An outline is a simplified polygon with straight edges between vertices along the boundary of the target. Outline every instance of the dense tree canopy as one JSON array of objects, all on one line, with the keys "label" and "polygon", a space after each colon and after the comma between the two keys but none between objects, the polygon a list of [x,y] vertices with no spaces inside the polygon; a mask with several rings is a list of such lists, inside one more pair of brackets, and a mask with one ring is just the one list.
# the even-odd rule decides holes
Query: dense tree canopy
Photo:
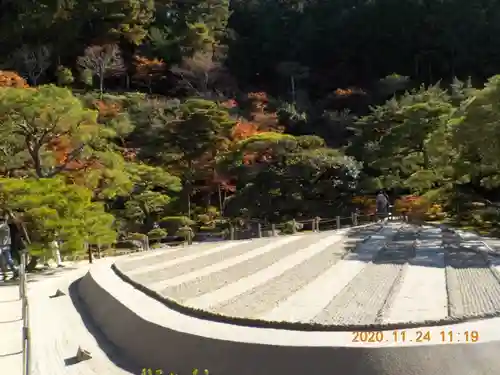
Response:
[{"label": "dense tree canopy", "polygon": [[156,241],[192,226],[196,230],[213,229],[227,218],[250,218],[274,222],[292,218],[343,215],[382,187],[394,198],[414,193],[456,215],[471,210],[458,202],[490,202],[500,199],[500,75],[500,3],[490,1],[426,0],[321,1],[317,0],[217,0],[35,1],[19,0],[0,3],[0,163],[2,208],[25,220],[36,246],[43,247],[56,236],[73,245],[78,238],[89,243],[111,244],[118,235],[149,233]]}]

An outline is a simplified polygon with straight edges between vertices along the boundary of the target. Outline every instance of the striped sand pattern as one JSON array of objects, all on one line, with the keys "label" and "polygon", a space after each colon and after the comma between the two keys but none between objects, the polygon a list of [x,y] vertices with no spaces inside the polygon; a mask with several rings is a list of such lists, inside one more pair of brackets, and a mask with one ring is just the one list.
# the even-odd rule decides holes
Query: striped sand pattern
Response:
[{"label": "striped sand pattern", "polygon": [[[139,261],[127,261],[125,273],[135,280],[171,299],[190,307],[203,309],[222,315],[275,321],[312,322],[328,325],[348,325],[415,322],[444,319],[450,314],[455,317],[475,316],[500,312],[500,277],[496,277],[486,263],[474,264],[462,256],[450,255],[456,248],[444,249],[442,245],[443,232],[439,228],[414,226],[400,223],[388,223],[378,232],[368,230],[357,233],[348,230],[325,232],[314,234],[231,242],[189,247],[170,253],[171,249],[161,252],[165,254],[147,258],[143,264]],[[361,240],[369,234],[373,234],[366,242]],[[118,268],[124,270],[118,261]],[[499,261],[494,266],[500,267]]]},{"label": "striped sand pattern", "polygon": [[[216,246],[221,246],[222,243],[211,243],[197,244],[189,246],[185,246],[169,247],[134,253],[125,256],[123,260],[120,260],[120,266],[123,271],[131,271],[137,269],[139,263],[141,268],[151,265],[155,265],[160,261],[164,261],[176,259],[180,256],[183,256],[187,254],[196,254],[205,250],[206,249],[212,249]],[[234,243],[238,243],[236,242],[229,242],[228,245]]]},{"label": "striped sand pattern", "polygon": [[151,285],[152,289],[159,290],[178,285],[181,285],[185,283],[217,272],[248,261],[252,259],[270,252],[274,249],[278,248],[282,248],[287,245],[305,238],[307,236],[299,235],[282,238],[268,243],[261,247],[258,247],[235,257],[220,261],[198,270],[187,273],[171,278],[157,282]]},{"label": "striped sand pattern", "polygon": [[[260,319],[272,321],[309,322],[313,320],[329,303],[333,296],[337,295],[348,283],[369,264],[362,260],[342,259],[317,277],[284,300],[279,302],[274,308],[260,315]],[[368,258],[373,258],[383,245],[381,240],[379,240],[360,245],[361,249]]]},{"label": "striped sand pattern", "polygon": [[422,237],[431,239],[420,241],[417,245],[415,258],[409,260],[409,264],[399,290],[392,304],[384,317],[384,322],[393,323],[397,322],[412,321],[438,320],[446,318],[448,313],[444,254],[440,245],[440,240],[434,237],[439,237],[440,231],[433,229],[426,229],[421,234]]},{"label": "striped sand pattern", "polygon": [[[337,257],[341,256],[344,251],[343,247],[339,246],[335,249],[330,250],[331,246],[335,245],[342,240],[344,235],[335,233],[292,254],[281,259],[277,262],[259,271],[217,290],[185,302],[186,305],[202,309],[210,308],[215,306],[214,311],[220,313],[224,313],[232,315],[239,315],[238,311],[245,313],[251,306],[246,304],[243,295],[248,296],[247,292],[250,291],[250,297],[245,298],[254,305],[258,305],[255,295],[255,289],[264,284],[270,285],[277,284],[276,278],[290,270],[292,275],[296,276],[297,272],[294,268],[311,259],[318,255],[335,253]],[[265,302],[269,301],[273,297],[265,295]],[[236,297],[238,301],[230,301]],[[329,249],[330,251],[324,251],[325,249]],[[229,303],[223,303],[229,301]]]},{"label": "striped sand pattern", "polygon": [[208,257],[214,254],[219,254],[223,257],[225,255],[224,251],[233,250],[237,247],[241,249],[243,245],[250,243],[250,241],[233,241],[235,242],[223,243],[214,247],[208,247],[205,249],[199,249],[195,252],[189,252],[185,251],[184,254],[176,258],[167,260],[161,259],[153,259],[156,261],[149,265],[143,266],[130,270],[129,275],[137,275],[137,274],[153,272],[176,265],[183,263],[194,261],[200,258]]}]

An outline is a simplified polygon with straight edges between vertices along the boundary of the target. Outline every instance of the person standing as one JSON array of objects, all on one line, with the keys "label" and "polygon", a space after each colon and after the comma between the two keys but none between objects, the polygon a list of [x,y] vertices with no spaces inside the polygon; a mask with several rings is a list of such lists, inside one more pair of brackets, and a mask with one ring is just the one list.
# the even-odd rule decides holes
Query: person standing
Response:
[{"label": "person standing", "polygon": [[[13,261],[11,251],[12,242],[10,228],[7,221],[6,216],[0,220],[0,250],[2,257],[3,257],[7,267],[14,273],[12,279],[18,278],[19,274],[18,270]],[[5,281],[5,272],[3,278]]]},{"label": "person standing", "polygon": [[389,208],[389,201],[385,192],[381,190],[381,191],[378,192],[376,199],[376,208],[377,216],[382,219],[384,219],[387,217]]},{"label": "person standing", "polygon": [[60,251],[60,245],[58,240],[54,240],[51,244],[52,250],[52,254],[55,259],[58,268],[64,267],[62,263]]}]

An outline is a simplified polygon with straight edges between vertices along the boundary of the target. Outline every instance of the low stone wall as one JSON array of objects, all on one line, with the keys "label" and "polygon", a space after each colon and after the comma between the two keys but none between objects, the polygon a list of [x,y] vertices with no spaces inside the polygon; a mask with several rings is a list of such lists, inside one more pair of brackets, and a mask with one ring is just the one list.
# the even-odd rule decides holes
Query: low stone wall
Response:
[{"label": "low stone wall", "polygon": [[[108,267],[96,266],[79,281],[78,290],[86,310],[93,317],[94,323],[120,351],[123,356],[144,368],[161,369],[165,374],[188,375],[197,367],[202,375],[205,368],[211,375],[285,375],[326,374],[371,375],[400,375],[406,373],[408,367],[418,371],[414,374],[440,373],[441,365],[452,366],[454,374],[463,375],[469,373],[466,367],[468,353],[473,356],[475,344],[466,354],[462,345],[426,345],[404,344],[391,342],[391,331],[385,331],[388,340],[384,343],[352,343],[353,332],[310,332],[244,327],[204,320],[190,317],[170,309],[124,282]],[[461,330],[474,329],[481,332],[484,350],[496,349],[495,343],[489,344],[495,334],[493,327],[498,327],[498,319],[462,324]],[[437,338],[441,327],[430,328]],[[407,335],[415,335],[418,330],[407,330]]]},{"label": "low stone wall", "polygon": [[[145,319],[133,312],[102,287],[90,271],[79,283],[79,293],[95,323],[110,340],[122,351],[125,356],[145,368],[160,369],[167,374],[171,372],[181,375],[190,374],[194,368],[209,370],[210,375],[303,375],[313,373],[347,373],[351,375],[371,374],[369,360],[370,354],[383,349],[373,349],[338,347],[277,346],[221,340],[183,332],[183,326],[176,330],[156,324]],[[269,330],[268,335],[275,335],[275,330]]]}]

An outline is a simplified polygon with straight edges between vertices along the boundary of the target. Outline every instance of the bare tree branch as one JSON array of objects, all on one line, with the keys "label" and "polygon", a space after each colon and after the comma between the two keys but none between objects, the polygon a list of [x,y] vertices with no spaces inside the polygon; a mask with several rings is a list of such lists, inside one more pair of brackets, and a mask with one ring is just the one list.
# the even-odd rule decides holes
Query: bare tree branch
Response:
[{"label": "bare tree branch", "polygon": [[99,78],[99,87],[102,94],[104,87],[104,77],[112,71],[124,71],[124,63],[118,46],[114,44],[107,44],[109,45],[97,46],[91,46],[86,49],[83,56],[79,57],[77,61],[78,65],[83,69],[89,70]]},{"label": "bare tree branch", "polygon": [[29,47],[28,45],[24,45],[13,54],[14,62],[20,70],[25,74],[32,84],[36,85],[40,77],[49,67],[51,62],[50,60],[51,54],[50,49],[46,46]]},{"label": "bare tree branch", "polygon": [[182,79],[182,82],[195,92],[197,95],[210,98],[217,92],[215,85],[223,80],[227,80],[229,76],[223,65],[213,59],[213,53],[197,53],[192,57],[184,59],[180,65],[172,68],[171,71]]}]

